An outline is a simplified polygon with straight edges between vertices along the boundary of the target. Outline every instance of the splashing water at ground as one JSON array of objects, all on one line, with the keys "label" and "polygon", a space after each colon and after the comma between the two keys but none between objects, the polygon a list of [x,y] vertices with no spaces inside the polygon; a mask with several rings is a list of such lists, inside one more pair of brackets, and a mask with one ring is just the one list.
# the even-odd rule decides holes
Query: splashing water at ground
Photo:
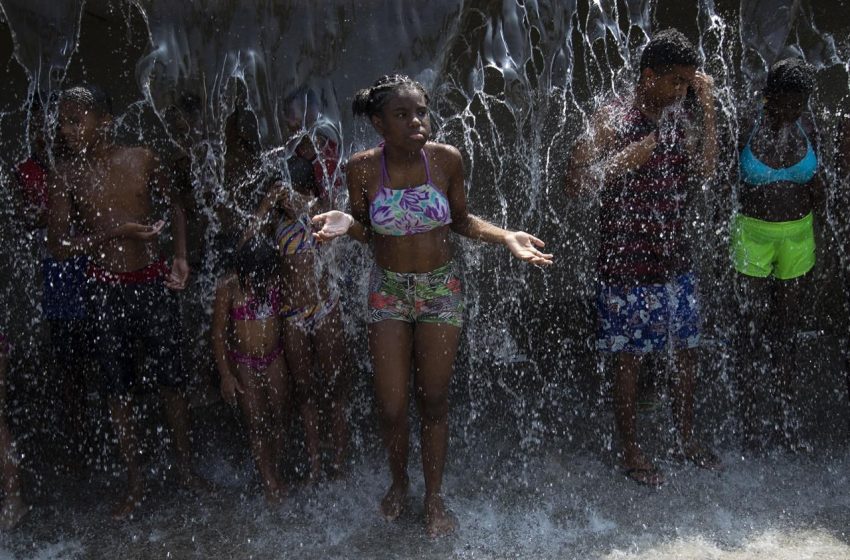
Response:
[{"label": "splashing water at ground", "polygon": [[[501,249],[458,242],[467,291],[466,327],[453,388],[453,434],[445,487],[461,528],[456,536],[434,542],[422,536],[422,482],[415,477],[407,512],[396,525],[382,522],[375,507],[388,479],[376,434],[362,315],[368,256],[364,249],[340,242],[318,266],[331,271],[343,290],[347,329],[359,373],[351,405],[355,450],[348,480],[295,489],[283,507],[270,511],[263,503],[237,419],[220,405],[198,406],[201,472],[220,487],[213,495],[198,496],[175,491],[164,454],[154,443],[146,451],[155,488],[134,521],[110,523],[109,506],[122,481],[97,395],[88,395],[97,434],[87,475],[79,481],[49,466],[63,446],[51,440],[50,359],[39,309],[38,235],[22,235],[13,215],[9,173],[1,173],[0,257],[15,266],[2,270],[3,324],[17,335],[11,416],[34,509],[17,533],[0,535],[0,558],[154,557],[337,558],[807,558],[850,558],[846,436],[849,413],[843,368],[848,320],[846,282],[847,195],[831,190],[815,274],[818,292],[800,332],[798,419],[809,453],[797,456],[770,448],[763,457],[740,457],[736,339],[740,330],[734,274],[728,262],[728,223],[737,205],[735,144],[745,106],[751,103],[771,62],[796,52],[818,68],[819,89],[811,104],[826,154],[834,153],[834,122],[846,108],[849,63],[847,3],[785,0],[671,2],[667,1],[433,1],[426,9],[414,2],[193,2],[112,1],[66,2],[2,0],[9,91],[0,96],[0,155],[6,171],[25,153],[27,102],[84,79],[100,81],[114,92],[119,110],[116,131],[124,142],[152,145],[163,155],[185,154],[199,216],[194,232],[195,282],[184,298],[189,356],[200,393],[212,367],[208,340],[210,301],[228,232],[253,212],[263,177],[289,174],[284,161],[293,151],[285,100],[302,87],[312,95],[294,134],[338,139],[343,157],[377,141],[368,124],[353,122],[348,107],[353,92],[386,72],[404,71],[430,87],[437,139],[456,145],[464,152],[471,210],[496,223],[539,233],[562,264],[546,272],[511,261]],[[723,147],[723,179],[696,192],[690,224],[706,317],[697,412],[699,435],[721,451],[728,470],[719,477],[666,459],[660,463],[669,482],[658,491],[635,486],[616,468],[609,365],[593,352],[597,199],[568,200],[562,189],[567,149],[586,128],[594,107],[632,87],[638,52],[655,30],[675,24],[696,42],[717,85]],[[664,368],[654,367],[647,399],[661,408],[647,415],[646,438],[663,459],[673,446]],[[238,152],[227,139],[228,121],[239,109],[239,130],[256,145],[243,170],[232,168]],[[182,138],[169,113],[186,92],[198,97],[196,113],[180,108],[195,134]],[[296,443],[288,474],[296,482],[304,475]],[[835,180],[832,160],[823,158],[826,176]],[[344,209],[347,197],[341,188],[334,203]],[[51,108],[44,129],[51,130],[56,119]],[[148,430],[157,432],[151,404]]]}]

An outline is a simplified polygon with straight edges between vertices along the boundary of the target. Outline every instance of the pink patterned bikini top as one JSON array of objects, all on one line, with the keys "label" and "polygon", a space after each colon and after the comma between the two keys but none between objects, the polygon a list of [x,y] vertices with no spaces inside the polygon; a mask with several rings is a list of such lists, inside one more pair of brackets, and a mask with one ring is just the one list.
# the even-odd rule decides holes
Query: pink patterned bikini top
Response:
[{"label": "pink patterned bikini top", "polygon": [[426,173],[426,180],[424,184],[408,188],[394,189],[387,186],[390,182],[386,164],[385,150],[382,146],[381,159],[381,183],[376,195],[370,204],[369,212],[372,229],[379,234],[389,236],[403,236],[424,233],[451,223],[451,214],[448,200],[445,194],[432,183],[429,165],[424,149],[421,151]]},{"label": "pink patterned bikini top", "polygon": [[278,315],[281,309],[280,297],[277,289],[269,291],[266,301],[260,301],[249,296],[243,305],[232,307],[230,311],[230,316],[233,321],[244,321],[265,320]]}]

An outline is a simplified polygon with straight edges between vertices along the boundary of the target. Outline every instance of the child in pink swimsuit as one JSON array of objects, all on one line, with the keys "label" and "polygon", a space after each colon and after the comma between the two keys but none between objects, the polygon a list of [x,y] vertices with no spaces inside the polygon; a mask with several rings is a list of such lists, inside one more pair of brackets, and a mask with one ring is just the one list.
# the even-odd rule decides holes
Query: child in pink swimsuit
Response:
[{"label": "child in pink swimsuit", "polygon": [[234,259],[234,271],[220,279],[216,294],[212,327],[212,340],[216,363],[221,379],[221,394],[230,405],[239,404],[245,423],[248,427],[252,451],[258,468],[266,498],[272,504],[279,503],[285,492],[285,485],[279,479],[280,464],[283,452],[285,416],[289,401],[289,377],[284,357],[281,336],[282,323],[280,297],[276,280],[278,276],[278,260],[276,252],[270,245],[250,243],[239,250]]}]

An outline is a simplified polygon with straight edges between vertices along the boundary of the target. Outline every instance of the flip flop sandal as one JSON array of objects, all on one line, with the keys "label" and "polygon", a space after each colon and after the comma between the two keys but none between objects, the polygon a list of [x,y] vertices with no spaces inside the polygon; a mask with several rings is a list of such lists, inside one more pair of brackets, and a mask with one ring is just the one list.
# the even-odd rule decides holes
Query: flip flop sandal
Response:
[{"label": "flip flop sandal", "polygon": [[658,488],[664,484],[664,479],[660,470],[655,466],[649,467],[636,467],[626,468],[622,471],[624,476],[633,481],[641,485],[653,488]]}]

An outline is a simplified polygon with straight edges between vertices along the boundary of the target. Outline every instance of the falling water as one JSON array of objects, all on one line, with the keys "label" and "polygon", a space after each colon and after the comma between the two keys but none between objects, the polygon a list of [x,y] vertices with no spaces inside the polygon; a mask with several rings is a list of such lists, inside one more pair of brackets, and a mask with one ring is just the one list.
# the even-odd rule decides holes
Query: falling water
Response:
[{"label": "falling water", "polygon": [[[400,0],[304,2],[101,0],[0,0],[6,30],[1,52],[8,85],[0,98],[1,232],[2,325],[15,337],[11,418],[34,511],[16,533],[0,536],[0,558],[154,557],[431,558],[751,558],[850,557],[847,434],[848,406],[843,364],[849,320],[845,283],[848,194],[839,190],[832,157],[837,120],[848,111],[850,6],[843,0],[701,0],[688,3],[669,0],[438,0],[427,4]],[[429,87],[436,139],[458,146],[464,155],[470,210],[498,225],[537,233],[557,257],[557,265],[544,271],[513,260],[504,249],[458,240],[458,252],[467,290],[466,324],[453,386],[452,438],[444,488],[462,526],[457,536],[434,543],[422,537],[419,500],[396,526],[380,522],[375,509],[387,479],[373,411],[363,317],[369,253],[351,240],[337,241],[317,264],[316,274],[330,273],[342,289],[347,333],[358,371],[350,414],[355,429],[352,473],[347,481],[297,489],[280,510],[269,510],[262,502],[237,418],[219,403],[202,404],[213,366],[208,339],[212,293],[225,251],[263,194],[266,177],[289,177],[285,163],[301,136],[333,138],[345,156],[378,142],[368,123],[353,120],[349,107],[353,92],[388,72],[408,73]],[[132,522],[108,522],[108,503],[121,484],[115,449],[96,394],[88,395],[100,441],[90,478],[79,482],[52,468],[50,433],[57,418],[50,403],[50,358],[39,307],[38,235],[27,235],[12,207],[12,167],[23,158],[32,125],[52,133],[55,117],[50,94],[86,79],[112,91],[118,111],[116,131],[122,142],[153,146],[165,162],[184,160],[198,214],[189,233],[194,282],[183,298],[187,362],[195,378],[198,466],[220,489],[210,497],[176,493],[163,481]],[[668,484],[658,492],[635,487],[615,471],[610,365],[595,354],[594,268],[598,199],[568,199],[562,185],[570,145],[586,130],[594,108],[633,86],[639,51],[655,30],[676,25],[697,44],[716,85],[722,151],[719,178],[693,193],[689,222],[705,317],[697,406],[697,429],[702,439],[722,452],[728,471],[720,477],[665,461]],[[800,55],[818,68],[818,89],[811,102],[825,174],[832,184],[825,221],[819,225],[815,302],[799,338],[800,423],[809,454],[795,457],[773,449],[765,457],[744,459],[736,452],[739,432],[736,339],[740,330],[735,277],[728,260],[728,226],[737,204],[735,147],[746,107],[752,106],[770,63],[789,55]],[[666,407],[641,415],[642,437],[661,458],[674,442]],[[152,480],[168,478],[155,403],[144,400]],[[663,366],[647,371],[652,398],[668,403]],[[44,123],[25,124],[34,96],[49,106]],[[294,136],[286,125],[293,96],[304,100]],[[302,451],[294,438],[289,476],[301,477]],[[422,483],[412,459],[413,496],[421,495]],[[333,205],[346,208],[346,190],[337,190]],[[227,141],[230,125],[248,148]],[[176,114],[192,129],[180,131]]]}]

